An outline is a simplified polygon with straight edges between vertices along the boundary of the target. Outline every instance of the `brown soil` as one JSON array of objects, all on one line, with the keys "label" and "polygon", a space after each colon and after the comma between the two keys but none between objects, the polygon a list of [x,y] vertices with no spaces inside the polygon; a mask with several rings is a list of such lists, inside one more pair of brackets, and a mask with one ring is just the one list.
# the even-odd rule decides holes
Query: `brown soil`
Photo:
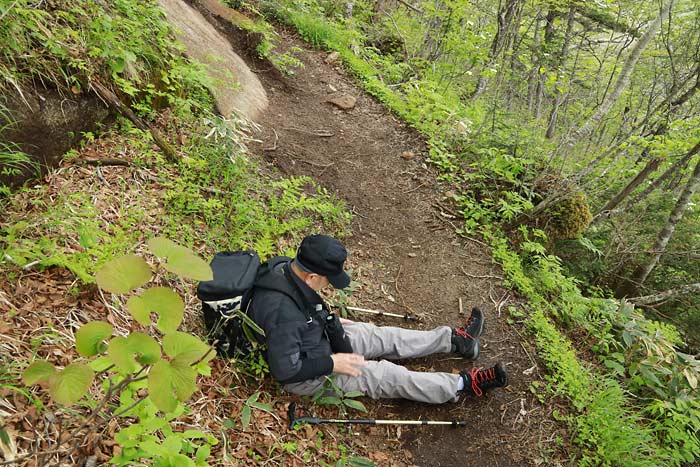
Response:
[{"label": "brown soil", "polygon": [[[463,465],[506,466],[540,465],[544,453],[553,451],[557,425],[529,390],[530,382],[539,378],[533,349],[521,340],[517,328],[506,323],[510,293],[502,287],[501,273],[484,244],[475,239],[465,239],[454,234],[459,221],[441,194],[447,188],[436,182],[436,174],[424,163],[425,139],[360,90],[338,63],[327,63],[327,53],[311,51],[293,32],[280,28],[281,43],[304,50],[299,56],[305,67],[284,78],[276,71],[258,74],[269,96],[269,108],[257,121],[264,128],[252,150],[289,175],[308,175],[345,201],[354,214],[351,236],[346,239],[355,279],[364,284],[351,300],[357,305],[403,314],[414,313],[423,319],[414,328],[427,329],[437,325],[459,325],[472,306],[480,306],[488,316],[478,366],[487,366],[502,360],[508,371],[511,385],[477,400],[464,399],[455,404],[436,406],[405,401],[381,401],[370,404],[371,418],[447,420],[462,419],[470,423],[466,429],[432,427],[371,429],[363,431],[370,445],[384,453],[374,460],[380,465],[402,465],[408,458],[423,467]],[[412,369],[453,372],[473,366],[468,362],[443,355],[404,363]],[[357,98],[356,106],[350,111],[340,110],[328,100],[347,93]],[[213,15],[208,18],[223,31],[228,27]],[[386,318],[375,321],[380,324],[404,325]],[[464,315],[458,314],[460,297],[464,305]],[[371,320],[366,314],[356,319]],[[244,57],[246,50],[236,50]]]}]

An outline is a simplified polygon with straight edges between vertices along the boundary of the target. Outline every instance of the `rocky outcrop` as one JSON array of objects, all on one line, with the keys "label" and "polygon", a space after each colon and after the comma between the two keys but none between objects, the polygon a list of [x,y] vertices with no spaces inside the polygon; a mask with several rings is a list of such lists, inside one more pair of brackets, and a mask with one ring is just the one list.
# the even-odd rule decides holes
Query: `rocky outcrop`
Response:
[{"label": "rocky outcrop", "polygon": [[203,17],[201,13],[181,0],[158,0],[165,11],[169,22],[175,27],[178,40],[185,46],[185,53],[190,57],[208,66],[208,71],[214,80],[214,84],[210,89],[216,101],[219,112],[226,117],[233,112],[254,120],[268,105],[267,95],[260,81],[241,58],[235,53],[228,40],[220,33]]}]

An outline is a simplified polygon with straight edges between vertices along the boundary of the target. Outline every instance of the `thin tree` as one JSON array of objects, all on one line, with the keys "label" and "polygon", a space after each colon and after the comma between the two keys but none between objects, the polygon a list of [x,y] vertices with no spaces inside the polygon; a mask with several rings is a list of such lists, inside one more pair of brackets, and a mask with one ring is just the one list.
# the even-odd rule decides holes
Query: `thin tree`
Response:
[{"label": "thin tree", "polygon": [[662,257],[679,221],[681,220],[686,209],[700,182],[700,159],[698,159],[694,169],[681,194],[662,229],[659,233],[648,255],[648,261],[637,268],[629,279],[622,281],[615,293],[616,297],[634,296]]},{"label": "thin tree", "polygon": [[580,140],[588,136],[598,126],[608,113],[612,107],[618,100],[629,82],[630,78],[641,55],[660,29],[661,24],[668,18],[674,0],[666,0],[659,13],[633,47],[624,63],[612,89],[591,117],[575,131],[572,137],[573,141]]}]

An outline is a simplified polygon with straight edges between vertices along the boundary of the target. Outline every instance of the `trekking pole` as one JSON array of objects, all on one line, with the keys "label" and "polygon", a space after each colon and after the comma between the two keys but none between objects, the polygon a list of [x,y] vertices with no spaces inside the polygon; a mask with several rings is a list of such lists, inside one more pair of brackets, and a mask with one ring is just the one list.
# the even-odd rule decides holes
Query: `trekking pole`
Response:
[{"label": "trekking pole", "polygon": [[296,402],[291,402],[288,407],[289,430],[292,430],[297,423],[306,423],[314,425],[329,423],[336,424],[353,424],[376,425],[447,425],[455,427],[458,426],[467,426],[467,421],[441,421],[419,420],[392,420],[370,419],[330,419],[304,416],[302,417],[295,417]]},{"label": "trekking pole", "polygon": [[407,321],[412,321],[417,322],[420,318],[407,314],[403,315],[381,311],[382,310],[374,310],[349,306],[344,307],[348,310],[366,313],[374,314],[380,316],[386,316],[393,317],[402,318]]}]

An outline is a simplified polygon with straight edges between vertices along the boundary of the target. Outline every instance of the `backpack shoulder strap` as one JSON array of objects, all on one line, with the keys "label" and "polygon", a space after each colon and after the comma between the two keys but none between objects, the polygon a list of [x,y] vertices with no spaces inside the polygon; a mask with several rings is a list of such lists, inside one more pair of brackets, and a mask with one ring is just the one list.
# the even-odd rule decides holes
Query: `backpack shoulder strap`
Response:
[{"label": "backpack shoulder strap", "polygon": [[289,263],[291,258],[281,256],[272,258],[261,265],[259,269],[258,276],[252,288],[247,291],[243,298],[242,303],[243,307],[246,311],[256,289],[260,289],[273,290],[282,293],[292,299],[297,306],[304,314],[308,319],[310,316],[308,311],[310,306],[304,298],[302,293],[296,287],[290,277],[286,274],[282,277],[277,278],[273,281],[259,281],[265,276],[269,275],[275,267],[282,263]]}]

